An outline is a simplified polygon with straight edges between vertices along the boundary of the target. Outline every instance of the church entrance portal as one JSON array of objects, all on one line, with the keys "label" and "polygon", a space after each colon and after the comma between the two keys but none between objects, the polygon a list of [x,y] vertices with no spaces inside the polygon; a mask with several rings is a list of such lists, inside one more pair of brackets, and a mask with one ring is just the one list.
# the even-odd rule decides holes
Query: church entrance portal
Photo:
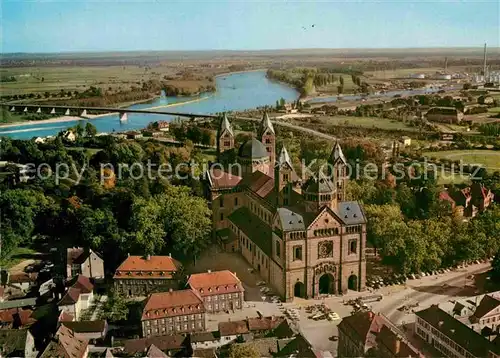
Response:
[{"label": "church entrance portal", "polygon": [[294,287],[294,296],[297,297],[304,298],[305,296],[305,287],[303,283],[299,282],[297,282]]},{"label": "church entrance portal", "polygon": [[357,276],[355,275],[350,275],[348,279],[348,289],[351,290],[355,290],[357,291],[358,289]]},{"label": "church entrance portal", "polygon": [[322,294],[332,294],[335,292],[334,287],[334,279],[332,275],[328,273],[325,273],[320,277],[319,282],[319,293]]}]

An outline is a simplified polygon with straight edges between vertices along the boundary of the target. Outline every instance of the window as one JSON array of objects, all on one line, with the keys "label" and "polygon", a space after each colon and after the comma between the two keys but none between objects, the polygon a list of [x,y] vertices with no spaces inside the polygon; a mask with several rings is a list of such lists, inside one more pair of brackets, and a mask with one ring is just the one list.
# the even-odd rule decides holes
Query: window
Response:
[{"label": "window", "polygon": [[222,213],[220,213],[220,219],[221,221],[224,220],[224,214]]},{"label": "window", "polygon": [[224,207],[224,199],[221,197],[219,200],[219,205],[221,208]]},{"label": "window", "polygon": [[298,260],[302,260],[302,245],[298,245],[293,247],[293,252],[294,254],[293,259],[294,261]]},{"label": "window", "polygon": [[236,198],[238,197],[234,198],[234,205],[237,206],[238,206],[238,198]]},{"label": "window", "polygon": [[289,179],[289,175],[286,173],[284,173],[283,176],[283,181],[288,181]]},{"label": "window", "polygon": [[280,252],[281,246],[279,241],[276,241],[276,246],[275,244],[276,248],[275,250],[276,252],[276,256],[279,257],[280,257]]},{"label": "window", "polygon": [[270,144],[271,142],[270,138],[266,138],[265,141],[266,144]]},{"label": "window", "polygon": [[224,141],[224,146],[230,146],[230,141]]},{"label": "window", "polygon": [[349,254],[356,254],[357,252],[357,240],[349,240]]}]

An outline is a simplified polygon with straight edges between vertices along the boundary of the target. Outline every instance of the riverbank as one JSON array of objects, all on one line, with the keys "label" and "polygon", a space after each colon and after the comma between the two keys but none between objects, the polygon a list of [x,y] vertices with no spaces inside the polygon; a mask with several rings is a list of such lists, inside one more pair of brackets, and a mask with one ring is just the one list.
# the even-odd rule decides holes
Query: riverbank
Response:
[{"label": "riverbank", "polygon": [[[0,128],[4,128],[15,127],[22,125],[26,125],[27,126],[37,124],[61,123],[66,122],[84,120],[90,120],[94,119],[113,115],[117,115],[117,112],[112,112],[103,114],[95,115],[87,115],[86,117],[68,116],[61,116],[48,119],[40,120],[18,121],[17,122],[5,123],[0,124]],[[194,103],[201,101],[206,100],[214,95],[208,95],[210,96],[201,97],[196,99],[157,106],[144,108],[146,110],[153,110],[172,107]],[[117,107],[120,108],[125,108],[123,107]],[[144,103],[145,101],[140,102]],[[146,101],[149,102],[150,100]],[[157,97],[160,98],[160,96]]]}]

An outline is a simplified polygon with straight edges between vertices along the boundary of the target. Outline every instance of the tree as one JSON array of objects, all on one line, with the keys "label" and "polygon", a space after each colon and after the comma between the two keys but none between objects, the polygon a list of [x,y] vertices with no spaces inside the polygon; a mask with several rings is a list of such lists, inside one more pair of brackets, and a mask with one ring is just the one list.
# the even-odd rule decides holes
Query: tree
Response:
[{"label": "tree", "polygon": [[467,90],[471,89],[471,84],[469,83],[464,83],[463,86],[463,90]]},{"label": "tree", "polygon": [[344,80],[343,76],[340,76],[339,81],[341,86],[343,87],[344,85]]},{"label": "tree", "polygon": [[54,206],[54,201],[39,191],[28,189],[14,189],[12,190],[3,190],[0,194],[0,201],[2,229],[2,251],[1,253],[3,257],[7,256],[10,251],[18,247],[20,244],[29,242],[34,233],[39,221],[43,221],[43,212]]},{"label": "tree", "polygon": [[233,344],[230,346],[229,353],[229,358],[259,358],[260,356],[259,352],[256,349],[253,345],[249,344]]},{"label": "tree", "polygon": [[160,202],[154,199],[147,199],[140,197],[135,197],[131,208],[132,216],[130,219],[130,226],[132,231],[129,233],[128,238],[132,246],[138,251],[148,254],[159,254],[165,245],[166,232],[165,231],[164,218],[162,214],[162,208]]},{"label": "tree", "polygon": [[85,132],[87,136],[92,137],[96,135],[97,134],[97,130],[95,126],[92,123],[88,122],[87,122],[85,126]]},{"label": "tree", "polygon": [[111,290],[111,294],[108,296],[108,300],[104,304],[100,319],[101,318],[113,322],[126,320],[128,318],[129,310],[124,297],[114,290]]},{"label": "tree", "polygon": [[199,197],[192,197],[190,188],[182,186],[169,186],[165,193],[159,195],[154,198],[163,208],[163,212],[165,231],[172,242],[175,249],[191,255],[195,257],[200,254],[202,250],[208,246],[210,237],[211,227],[211,212],[205,200]]}]

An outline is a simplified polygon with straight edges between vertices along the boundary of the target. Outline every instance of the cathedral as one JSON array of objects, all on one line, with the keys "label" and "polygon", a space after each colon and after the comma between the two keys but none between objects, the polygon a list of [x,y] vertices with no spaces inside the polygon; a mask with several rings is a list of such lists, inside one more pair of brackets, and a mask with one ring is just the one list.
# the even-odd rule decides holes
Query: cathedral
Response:
[{"label": "cathedral", "polygon": [[206,174],[206,190],[213,214],[213,228],[217,239],[225,250],[239,252],[261,277],[287,302],[295,297],[314,298],[326,294],[344,293],[348,290],[364,291],[366,278],[365,246],[366,242],[366,218],[362,206],[357,201],[346,201],[346,159],[339,144],[334,145],[329,159],[330,169],[327,174],[320,171],[302,182],[295,171],[290,156],[284,146],[276,156],[276,133],[268,115],[264,114],[256,138],[249,139],[236,150],[234,131],[226,115],[222,118],[217,135],[217,149],[219,158],[231,152],[235,155],[239,168],[238,172],[213,165]]}]

